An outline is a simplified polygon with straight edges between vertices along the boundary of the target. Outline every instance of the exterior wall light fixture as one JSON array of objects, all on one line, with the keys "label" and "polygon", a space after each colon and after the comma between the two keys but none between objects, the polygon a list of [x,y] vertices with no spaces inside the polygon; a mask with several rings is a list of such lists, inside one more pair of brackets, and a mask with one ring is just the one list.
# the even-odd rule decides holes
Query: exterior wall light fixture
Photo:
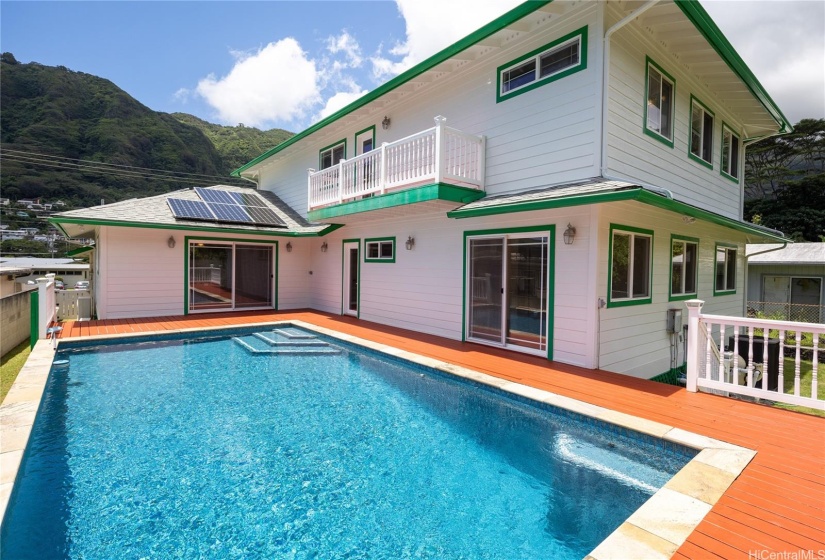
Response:
[{"label": "exterior wall light fixture", "polygon": [[572,245],[576,234],[576,230],[569,222],[567,227],[563,234],[564,245]]},{"label": "exterior wall light fixture", "polygon": [[406,242],[405,241],[405,246],[407,250],[413,250],[415,246],[415,240],[412,236],[408,236],[408,238]]},{"label": "exterior wall light fixture", "polygon": [[287,252],[292,252],[292,246],[291,242],[287,242],[287,243],[285,246]]},{"label": "exterior wall light fixture", "polygon": [[382,124],[382,128],[385,130],[389,129],[391,123],[391,119],[387,116],[385,116],[381,123]]},{"label": "exterior wall light fixture", "polygon": [[167,241],[167,246],[171,249],[175,247],[176,245],[176,241],[174,237],[170,235],[170,236]]},{"label": "exterior wall light fixture", "polygon": [[696,220],[695,218],[690,216],[684,215],[682,218],[684,223],[689,225],[694,224]]},{"label": "exterior wall light fixture", "polygon": [[328,245],[326,241],[324,241],[321,246],[320,248],[321,252],[327,252],[328,248]]}]

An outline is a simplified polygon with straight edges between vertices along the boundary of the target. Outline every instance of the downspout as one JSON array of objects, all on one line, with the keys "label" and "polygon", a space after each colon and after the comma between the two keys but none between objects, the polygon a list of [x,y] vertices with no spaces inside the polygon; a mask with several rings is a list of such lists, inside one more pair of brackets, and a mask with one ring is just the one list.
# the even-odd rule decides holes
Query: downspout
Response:
[{"label": "downspout", "polygon": [[743,301],[743,309],[742,316],[747,318],[748,302],[748,288],[749,266],[749,260],[751,257],[781,250],[787,247],[788,241],[783,241],[782,246],[768,249],[751,254],[747,254],[747,246],[748,238],[746,237],[745,259],[744,264],[745,297]]},{"label": "downspout", "polygon": [[240,174],[237,176],[242,179],[246,180],[250,182],[253,182],[255,185],[256,190],[258,190],[259,189],[258,182],[257,180],[248,178]]},{"label": "downspout", "polygon": [[614,33],[639,16],[657,4],[661,0],[649,0],[649,1],[616,23],[607,30],[604,35],[603,46],[603,54],[602,97],[601,124],[602,137],[600,161],[600,173],[605,178],[607,170],[607,142],[608,96],[610,61],[610,38]]}]

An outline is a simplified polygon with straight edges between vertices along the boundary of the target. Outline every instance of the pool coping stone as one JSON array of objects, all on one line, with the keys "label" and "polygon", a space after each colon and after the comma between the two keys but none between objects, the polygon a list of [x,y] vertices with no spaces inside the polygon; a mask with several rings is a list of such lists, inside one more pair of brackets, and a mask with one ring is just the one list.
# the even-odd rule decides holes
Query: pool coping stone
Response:
[{"label": "pool coping stone", "polygon": [[[627,429],[695,449],[700,452],[587,556],[586,560],[626,559],[629,551],[635,551],[646,558],[670,558],[755,456],[756,451],[684,430],[504,379],[390,346],[342,333],[299,320],[285,320],[249,325],[262,328],[294,326],[456,376],[512,394],[600,420]],[[0,525],[2,524],[49,374],[56,349],[49,340],[39,340],[0,407]],[[82,337],[84,342],[227,330],[240,326],[223,326]],[[79,339],[65,338],[66,342]]]}]

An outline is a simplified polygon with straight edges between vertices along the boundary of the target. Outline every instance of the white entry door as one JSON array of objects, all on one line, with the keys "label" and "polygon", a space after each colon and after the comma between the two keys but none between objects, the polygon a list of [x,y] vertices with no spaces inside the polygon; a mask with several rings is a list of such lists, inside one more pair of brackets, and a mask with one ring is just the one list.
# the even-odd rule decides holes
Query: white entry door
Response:
[{"label": "white entry door", "polygon": [[347,315],[358,316],[359,308],[359,290],[360,280],[359,276],[360,268],[360,241],[345,241],[343,248],[342,283],[342,313]]}]

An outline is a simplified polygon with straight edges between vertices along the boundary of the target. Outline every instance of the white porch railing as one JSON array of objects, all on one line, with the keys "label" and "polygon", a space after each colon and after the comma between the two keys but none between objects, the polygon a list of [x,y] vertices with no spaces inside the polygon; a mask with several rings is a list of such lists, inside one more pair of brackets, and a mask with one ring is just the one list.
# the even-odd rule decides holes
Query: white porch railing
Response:
[{"label": "white porch railing", "polygon": [[390,190],[399,189],[429,182],[437,183],[444,182],[484,190],[484,180],[486,140],[484,136],[474,136],[445,126],[446,117],[435,117],[436,126],[391,143],[384,143],[379,148],[348,160],[342,160],[336,165],[320,171],[308,169],[308,205],[310,210],[326,205],[337,204],[375,194],[382,194]]},{"label": "white porch railing", "polygon": [[222,269],[214,267],[192,267],[192,277],[191,282],[196,283],[204,283],[221,284],[221,277]]},{"label": "white porch railing", "polygon": [[[704,302],[700,300],[690,300],[686,302],[688,309],[687,390],[693,392],[703,389],[825,410],[825,403],[818,395],[820,363],[825,347],[820,338],[825,336],[825,323],[806,323],[702,314],[701,309]],[[811,363],[810,388],[803,388],[802,365]],[[793,371],[788,371],[785,367],[786,354],[793,359]],[[786,379],[792,376],[792,387],[785,389]]]}]

